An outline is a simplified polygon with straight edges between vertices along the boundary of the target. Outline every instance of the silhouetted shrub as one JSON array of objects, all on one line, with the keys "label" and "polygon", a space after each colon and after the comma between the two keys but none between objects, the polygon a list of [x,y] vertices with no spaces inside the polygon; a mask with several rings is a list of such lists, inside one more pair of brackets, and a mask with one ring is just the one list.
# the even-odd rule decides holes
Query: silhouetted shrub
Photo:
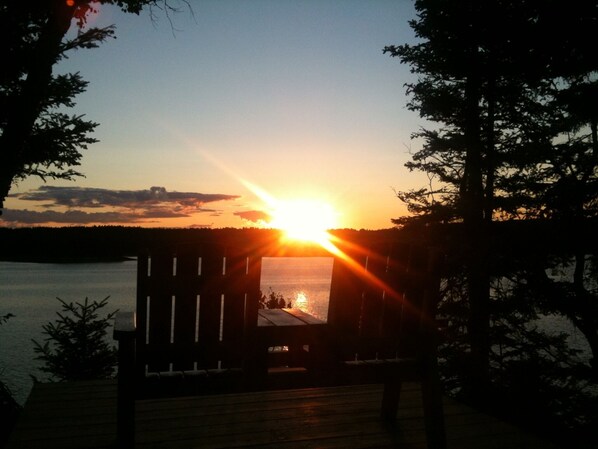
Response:
[{"label": "silhouetted shrub", "polygon": [[90,303],[87,297],[83,303],[68,303],[57,297],[62,306],[62,313],[57,311],[58,319],[43,326],[43,334],[48,335],[43,344],[33,340],[34,350],[37,355],[36,360],[43,362],[41,371],[50,375],[51,380],[66,381],[108,378],[113,375],[117,361],[116,348],[108,344],[106,336],[111,321],[117,311],[108,314],[101,319],[98,315],[98,311],[107,305],[108,296],[100,302],[94,301]]},{"label": "silhouetted shrub", "polygon": [[259,308],[264,309],[288,308],[292,307],[292,303],[290,299],[287,303],[282,294],[273,291],[270,287],[268,295],[267,295],[260,291],[261,294],[259,302]]}]

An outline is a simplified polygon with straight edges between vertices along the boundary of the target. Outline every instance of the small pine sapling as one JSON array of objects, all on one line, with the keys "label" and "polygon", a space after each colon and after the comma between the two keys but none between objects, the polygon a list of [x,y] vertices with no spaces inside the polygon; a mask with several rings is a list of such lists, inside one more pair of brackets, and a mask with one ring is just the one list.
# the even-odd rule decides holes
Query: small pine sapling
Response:
[{"label": "small pine sapling", "polygon": [[84,302],[68,303],[57,297],[62,306],[62,313],[57,311],[58,319],[43,326],[43,334],[47,336],[43,344],[33,340],[34,350],[37,355],[36,359],[44,363],[39,369],[50,376],[51,380],[66,381],[111,378],[114,372],[117,360],[116,348],[107,342],[107,330],[110,326],[110,321],[117,311],[107,314],[104,318],[99,317],[98,312],[107,305],[108,297],[99,302],[95,301],[91,302],[86,297]]}]

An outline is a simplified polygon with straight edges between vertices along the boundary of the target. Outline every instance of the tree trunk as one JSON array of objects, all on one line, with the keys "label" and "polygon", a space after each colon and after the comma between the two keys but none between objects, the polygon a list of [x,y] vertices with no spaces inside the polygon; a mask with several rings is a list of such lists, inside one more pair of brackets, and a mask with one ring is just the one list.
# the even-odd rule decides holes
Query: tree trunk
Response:
[{"label": "tree trunk", "polygon": [[[465,166],[466,179],[464,180],[463,215],[467,239],[464,243],[467,253],[467,288],[470,306],[469,331],[471,358],[469,386],[471,397],[481,400],[488,391],[489,379],[489,285],[488,262],[488,239],[484,216],[485,207],[482,162],[483,146],[481,136],[481,68],[479,64],[480,58],[477,48],[470,48],[471,60],[470,72],[467,77],[465,90],[466,112],[465,136],[467,144]],[[478,43],[477,39],[473,36],[471,42]]]},{"label": "tree trunk", "polygon": [[598,121],[596,118],[592,118],[591,122],[590,123],[591,133],[592,153],[594,160],[594,164],[598,164]]}]

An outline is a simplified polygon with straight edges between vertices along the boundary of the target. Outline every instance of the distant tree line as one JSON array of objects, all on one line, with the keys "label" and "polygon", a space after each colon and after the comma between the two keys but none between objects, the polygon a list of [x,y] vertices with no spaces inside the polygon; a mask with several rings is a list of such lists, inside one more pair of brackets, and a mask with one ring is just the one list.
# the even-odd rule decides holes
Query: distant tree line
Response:
[{"label": "distant tree line", "polygon": [[[44,262],[67,262],[123,260],[128,257],[135,257],[142,252],[164,248],[184,250],[185,246],[209,244],[216,234],[219,241],[229,242],[230,247],[243,247],[248,245],[256,249],[266,249],[279,244],[281,231],[255,228],[243,229],[229,228],[213,229],[149,228],[114,226],[94,226],[90,227],[66,227],[0,228],[0,260]],[[371,239],[373,235],[379,235],[381,239],[386,239],[391,235],[399,235],[399,230],[372,231],[338,230],[333,233],[352,239],[364,238]],[[317,245],[305,244],[300,250],[303,255],[309,250],[322,255],[325,251]],[[292,245],[290,252],[298,245]]]},{"label": "distant tree line", "polygon": [[[116,261],[134,257],[149,249],[172,248],[181,250],[190,245],[200,245],[208,243],[217,235],[219,241],[229,241],[231,247],[249,246],[267,252],[267,247],[279,244],[281,231],[255,228],[190,229],[178,228],[150,228],[115,226],[93,226],[89,227],[60,227],[0,228],[0,260],[12,261],[42,262]],[[497,254],[520,254],[532,252],[569,254],[581,245],[591,253],[598,250],[598,240],[592,239],[597,221],[585,221],[581,223],[554,222],[547,220],[530,221],[511,221],[495,222],[491,225],[492,239],[492,251]],[[460,222],[398,229],[374,230],[360,230],[344,229],[331,231],[332,235],[342,240],[362,243],[366,246],[376,241],[405,241],[442,247],[448,252],[460,251],[463,242],[468,237],[466,229]],[[304,246],[293,244],[289,250],[304,254],[327,255],[326,251],[317,245]],[[284,249],[277,248],[278,255],[284,255]]]}]

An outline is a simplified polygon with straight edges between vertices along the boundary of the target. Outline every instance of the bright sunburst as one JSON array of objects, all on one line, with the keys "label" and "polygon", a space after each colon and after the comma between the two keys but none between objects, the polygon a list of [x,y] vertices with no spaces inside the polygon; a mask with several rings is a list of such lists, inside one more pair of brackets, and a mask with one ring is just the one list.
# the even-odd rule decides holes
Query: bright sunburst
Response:
[{"label": "bright sunburst", "polygon": [[336,249],[331,241],[328,230],[338,227],[338,213],[329,203],[315,199],[292,199],[284,200],[277,198],[258,186],[244,179],[238,178],[244,185],[267,205],[269,219],[266,225],[271,228],[282,230],[288,239],[307,241],[319,244],[333,253]]},{"label": "bright sunburst", "polygon": [[272,220],[269,225],[274,228],[283,230],[288,238],[319,243],[322,244],[329,241],[327,230],[336,227],[337,215],[333,208],[328,204],[317,200],[294,200],[282,201],[278,200],[272,212]]}]

